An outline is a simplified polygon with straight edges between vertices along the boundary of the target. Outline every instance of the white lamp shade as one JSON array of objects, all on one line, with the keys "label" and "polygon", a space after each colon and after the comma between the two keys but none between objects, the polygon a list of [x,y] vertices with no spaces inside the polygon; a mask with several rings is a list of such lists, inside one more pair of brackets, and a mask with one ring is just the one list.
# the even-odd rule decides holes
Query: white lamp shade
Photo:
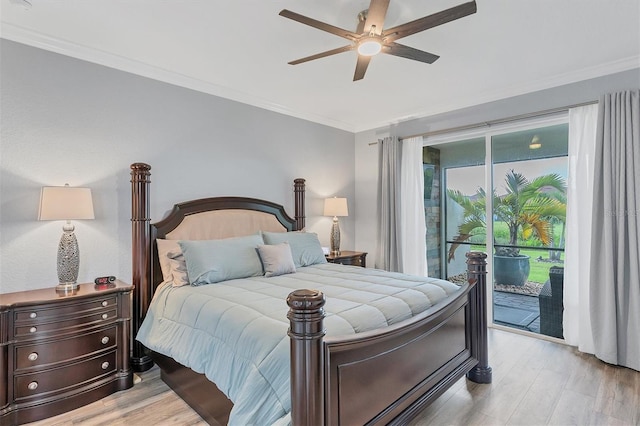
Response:
[{"label": "white lamp shade", "polygon": [[91,189],[88,188],[63,186],[61,187],[42,187],[41,193],[39,215],[38,220],[64,220],[95,219],[92,200]]},{"label": "white lamp shade", "polygon": [[334,197],[325,199],[324,206],[324,216],[348,216],[348,212],[347,199],[343,198]]}]

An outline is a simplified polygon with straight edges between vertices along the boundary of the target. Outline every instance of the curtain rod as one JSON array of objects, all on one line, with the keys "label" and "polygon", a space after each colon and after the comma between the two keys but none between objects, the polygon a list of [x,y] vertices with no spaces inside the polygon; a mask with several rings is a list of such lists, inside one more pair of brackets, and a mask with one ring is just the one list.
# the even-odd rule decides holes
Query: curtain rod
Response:
[{"label": "curtain rod", "polygon": [[[550,109],[513,116],[501,119],[492,120],[484,122],[450,128],[401,137],[400,139],[406,139],[416,137],[425,137],[434,136],[442,134],[474,129],[521,120],[529,118],[540,117],[567,111],[572,108],[595,104],[597,104],[598,100],[594,100],[557,108]],[[376,145],[378,141],[369,143],[369,145]]]}]

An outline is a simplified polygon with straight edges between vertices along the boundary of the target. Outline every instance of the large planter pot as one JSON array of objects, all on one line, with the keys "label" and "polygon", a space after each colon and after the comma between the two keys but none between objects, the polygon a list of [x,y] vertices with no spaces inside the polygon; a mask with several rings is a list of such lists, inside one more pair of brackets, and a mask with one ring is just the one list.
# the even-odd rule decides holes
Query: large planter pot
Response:
[{"label": "large planter pot", "polygon": [[494,263],[493,267],[494,271],[494,280],[496,284],[522,286],[525,284],[528,278],[530,270],[530,256],[526,255],[513,256],[504,256],[494,255]]}]

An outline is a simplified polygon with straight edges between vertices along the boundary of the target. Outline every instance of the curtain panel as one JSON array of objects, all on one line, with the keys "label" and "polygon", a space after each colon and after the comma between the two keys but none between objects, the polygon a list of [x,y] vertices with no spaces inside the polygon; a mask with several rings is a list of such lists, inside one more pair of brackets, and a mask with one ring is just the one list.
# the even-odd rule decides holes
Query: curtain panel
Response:
[{"label": "curtain panel", "polygon": [[425,215],[424,208],[424,175],[422,163],[423,137],[410,138],[401,141],[394,137],[388,137],[378,142],[379,149],[378,216],[379,220],[378,233],[378,247],[376,255],[375,266],[380,269],[422,276],[427,276]]},{"label": "curtain panel", "polygon": [[401,230],[399,225],[400,213],[400,187],[401,145],[396,137],[387,137],[378,141],[379,158],[378,201],[378,227],[377,238],[378,244],[375,263],[376,268],[390,271],[401,272],[402,266],[402,259],[400,237]]},{"label": "curtain panel", "polygon": [[601,97],[598,121],[594,181],[594,198],[592,214],[590,310],[596,356],[606,362],[628,367],[640,371],[640,89],[609,94]]},{"label": "curtain panel", "polygon": [[568,171],[567,192],[565,267],[563,292],[564,309],[563,324],[563,332],[565,340],[568,344],[575,346],[582,352],[594,353],[589,306],[589,297],[590,269],[585,266],[586,259],[590,259],[592,237],[591,233],[592,219],[594,168],[598,111],[598,104],[569,109]]},{"label": "curtain panel", "polygon": [[421,276],[428,276],[426,255],[427,251],[426,244],[426,232],[424,198],[423,142],[423,137],[402,139],[401,174],[401,234],[402,272],[409,274]]}]

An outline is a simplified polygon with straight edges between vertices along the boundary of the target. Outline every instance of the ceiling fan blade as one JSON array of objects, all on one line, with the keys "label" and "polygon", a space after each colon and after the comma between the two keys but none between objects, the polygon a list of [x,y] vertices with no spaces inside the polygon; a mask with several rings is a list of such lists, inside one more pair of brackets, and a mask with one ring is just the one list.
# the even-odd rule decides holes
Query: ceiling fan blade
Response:
[{"label": "ceiling fan blade", "polygon": [[459,5],[428,16],[409,22],[383,31],[383,36],[387,42],[392,42],[399,39],[443,24],[467,16],[476,12],[477,8],[475,0],[470,2]]},{"label": "ceiling fan blade", "polygon": [[368,9],[367,16],[364,28],[364,33],[368,35],[371,31],[372,26],[375,26],[375,34],[378,35],[382,34],[384,22],[389,4],[389,0],[372,0]]},{"label": "ceiling fan blade", "polygon": [[289,62],[287,62],[291,65],[295,65],[313,60],[329,56],[349,51],[354,49],[354,45],[345,46],[327,51],[323,52],[313,55]]},{"label": "ceiling fan blade", "polygon": [[439,56],[434,54],[396,43],[389,43],[382,49],[382,53],[384,53],[396,56],[418,61],[431,64],[437,60]]},{"label": "ceiling fan blade", "polygon": [[372,56],[368,56],[358,55],[358,58],[354,75],[353,81],[357,81],[363,79]]},{"label": "ceiling fan blade", "polygon": [[279,15],[310,26],[352,41],[354,41],[359,38],[359,35],[350,31],[334,26],[325,23],[299,14],[285,9],[283,9],[279,14]]}]

